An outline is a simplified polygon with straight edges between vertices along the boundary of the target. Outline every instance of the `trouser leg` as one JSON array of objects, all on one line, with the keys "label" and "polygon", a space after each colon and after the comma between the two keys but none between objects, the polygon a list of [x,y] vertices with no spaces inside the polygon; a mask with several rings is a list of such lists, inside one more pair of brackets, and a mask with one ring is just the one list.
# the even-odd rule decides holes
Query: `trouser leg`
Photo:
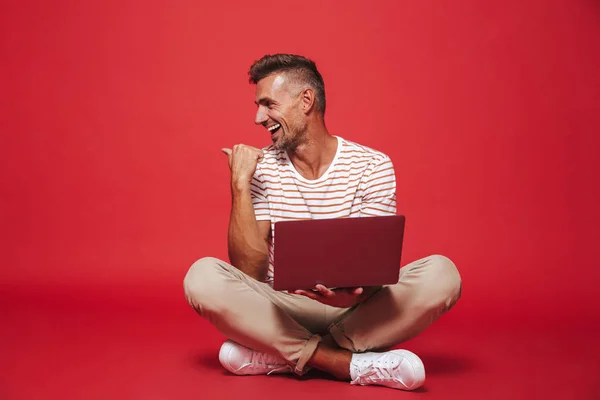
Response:
[{"label": "trouser leg", "polygon": [[343,312],[339,319],[330,326],[330,333],[340,346],[354,352],[362,352],[370,350],[383,350],[388,349],[419,334],[453,306],[460,297],[462,285],[460,276],[454,264],[446,257],[436,255],[419,260],[407,265],[400,270],[399,282],[395,285],[385,286],[361,304]]},{"label": "trouser leg", "polygon": [[186,297],[191,306],[227,337],[245,346],[260,351],[279,355],[288,361],[294,368],[294,372],[300,375],[306,371],[305,364],[312,356],[322,337],[317,333],[326,331],[327,325],[324,305],[302,296],[275,291],[268,284],[255,280],[227,263],[214,258],[203,258],[192,265],[184,280],[184,288]]}]

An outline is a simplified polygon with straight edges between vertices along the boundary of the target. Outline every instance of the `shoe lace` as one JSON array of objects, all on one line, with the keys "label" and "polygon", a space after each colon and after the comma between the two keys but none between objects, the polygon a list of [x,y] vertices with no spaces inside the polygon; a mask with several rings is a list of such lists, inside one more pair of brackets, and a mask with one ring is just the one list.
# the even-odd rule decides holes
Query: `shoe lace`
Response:
[{"label": "shoe lace", "polygon": [[292,369],[289,365],[285,365],[278,368],[273,369],[266,374],[269,375],[280,372],[291,372],[292,370]]},{"label": "shoe lace", "polygon": [[378,381],[387,381],[395,379],[394,375],[394,371],[395,367],[392,358],[383,355],[380,359],[367,361],[368,360],[363,360],[363,364],[361,367],[360,377],[365,380],[373,382]]},{"label": "shoe lace", "polygon": [[285,370],[291,368],[277,357],[270,354],[254,351],[252,355],[251,363],[254,368],[268,367],[266,368],[272,369],[267,373],[269,374],[277,372],[281,372]]}]

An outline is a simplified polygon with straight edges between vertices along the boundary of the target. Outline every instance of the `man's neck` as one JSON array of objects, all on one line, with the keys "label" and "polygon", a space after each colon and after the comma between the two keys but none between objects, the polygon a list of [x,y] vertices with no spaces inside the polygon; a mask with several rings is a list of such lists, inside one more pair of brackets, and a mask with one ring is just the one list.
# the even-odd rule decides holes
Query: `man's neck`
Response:
[{"label": "man's neck", "polygon": [[337,151],[338,142],[337,139],[328,133],[325,127],[308,133],[306,142],[301,144],[293,151],[289,151],[288,156],[296,169],[305,179],[314,180],[320,178],[327,170],[331,164]]}]

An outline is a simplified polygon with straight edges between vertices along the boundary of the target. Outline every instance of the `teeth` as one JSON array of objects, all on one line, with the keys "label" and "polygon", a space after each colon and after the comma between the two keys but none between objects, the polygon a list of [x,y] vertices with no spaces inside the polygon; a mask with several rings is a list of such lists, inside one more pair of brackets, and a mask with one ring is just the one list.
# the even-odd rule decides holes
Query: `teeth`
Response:
[{"label": "teeth", "polygon": [[267,129],[272,132],[273,131],[277,129],[281,126],[280,124],[276,124],[268,128]]}]

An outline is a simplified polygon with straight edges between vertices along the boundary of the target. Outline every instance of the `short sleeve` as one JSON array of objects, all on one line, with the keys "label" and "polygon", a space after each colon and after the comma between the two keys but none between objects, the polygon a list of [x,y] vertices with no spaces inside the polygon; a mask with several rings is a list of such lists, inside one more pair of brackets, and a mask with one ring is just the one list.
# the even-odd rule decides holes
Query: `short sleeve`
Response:
[{"label": "short sleeve", "polygon": [[262,178],[261,173],[259,168],[257,168],[251,182],[251,195],[252,203],[254,208],[257,221],[264,220],[270,220],[269,203],[267,197],[267,192],[266,187]]},{"label": "short sleeve", "polygon": [[383,216],[396,215],[396,184],[394,167],[392,161],[387,155],[376,161],[373,168],[366,178],[363,192],[363,196],[361,206],[361,215],[368,216]]}]

